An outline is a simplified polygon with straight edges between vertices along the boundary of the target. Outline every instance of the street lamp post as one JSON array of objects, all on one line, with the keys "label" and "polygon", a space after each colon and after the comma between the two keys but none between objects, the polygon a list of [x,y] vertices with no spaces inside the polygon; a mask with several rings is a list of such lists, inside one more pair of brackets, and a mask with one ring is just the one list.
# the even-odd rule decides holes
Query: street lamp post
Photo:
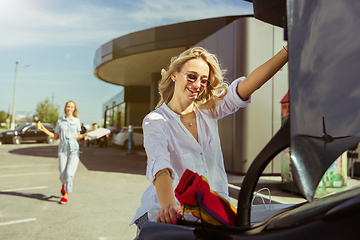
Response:
[{"label": "street lamp post", "polygon": [[[15,75],[14,92],[13,101],[12,118],[11,125],[11,129],[14,130],[15,128],[15,122],[16,114],[15,110],[16,100],[16,94],[17,78],[18,62],[16,62]],[[26,65],[23,67],[28,67],[31,65]]]},{"label": "street lamp post", "polygon": [[13,100],[12,118],[11,125],[11,130],[14,130],[15,126],[15,119],[16,115],[15,112],[16,96],[16,92],[17,80],[17,76],[18,62],[16,62],[15,75],[14,91]]}]

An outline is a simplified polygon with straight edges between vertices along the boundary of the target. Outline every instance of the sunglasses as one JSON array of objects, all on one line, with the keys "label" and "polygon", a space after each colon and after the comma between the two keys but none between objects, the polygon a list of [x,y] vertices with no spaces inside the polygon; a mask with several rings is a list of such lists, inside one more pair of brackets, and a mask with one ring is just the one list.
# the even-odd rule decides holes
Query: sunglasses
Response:
[{"label": "sunglasses", "polygon": [[[198,77],[197,75],[191,73],[187,74],[184,73],[180,71],[182,73],[187,76],[186,77],[186,78],[189,83],[193,83],[197,81]],[[210,81],[207,79],[200,79],[200,85],[204,88],[209,88],[207,87],[211,86]]]}]

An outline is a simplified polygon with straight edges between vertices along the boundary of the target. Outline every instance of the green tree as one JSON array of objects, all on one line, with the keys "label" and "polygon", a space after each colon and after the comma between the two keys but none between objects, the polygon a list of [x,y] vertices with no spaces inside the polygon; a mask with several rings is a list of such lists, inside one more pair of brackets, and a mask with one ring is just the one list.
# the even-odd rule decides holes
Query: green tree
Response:
[{"label": "green tree", "polygon": [[0,123],[6,122],[7,117],[7,113],[4,111],[0,111]]},{"label": "green tree", "polygon": [[51,123],[55,125],[59,117],[59,108],[61,108],[57,105],[53,105],[48,98],[43,101],[38,103],[37,106],[36,110],[37,114],[34,118],[37,117],[39,122],[40,121],[46,123]]}]

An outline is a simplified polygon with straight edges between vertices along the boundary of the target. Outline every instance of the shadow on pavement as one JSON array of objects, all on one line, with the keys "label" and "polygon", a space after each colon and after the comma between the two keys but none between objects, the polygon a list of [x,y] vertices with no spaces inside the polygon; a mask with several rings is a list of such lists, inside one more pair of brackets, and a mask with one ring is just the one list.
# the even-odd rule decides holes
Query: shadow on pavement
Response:
[{"label": "shadow on pavement", "polygon": [[[146,165],[146,156],[143,148],[135,148],[132,154],[127,154],[127,150],[123,148],[112,146],[101,148],[97,146],[89,146],[91,147],[81,146],[80,149],[80,160],[87,169],[91,171],[117,172],[122,173],[145,175]],[[46,157],[53,158],[57,158],[58,145],[48,145],[42,146],[36,145],[38,146],[32,146],[22,147],[10,150],[9,153],[27,156]]]},{"label": "shadow on pavement", "polygon": [[10,152],[8,153],[14,154],[31,156],[42,157],[46,157],[57,158],[58,146],[56,145],[47,145],[43,146],[25,147],[24,147],[8,151]]},{"label": "shadow on pavement", "polygon": [[58,200],[52,200],[50,199],[55,198],[60,199],[60,197],[56,196],[49,196],[49,197],[43,194],[38,194],[40,193],[34,194],[26,194],[18,192],[0,192],[0,195],[9,195],[23,197],[35,199],[43,201],[58,202],[60,201]]},{"label": "shadow on pavement", "polygon": [[133,174],[144,175],[146,174],[146,157],[143,149],[134,149],[133,154],[127,154],[127,150],[120,148],[111,146],[106,148],[100,148],[96,146],[92,146],[88,147],[84,147],[80,148],[81,153],[80,156],[80,160],[87,169],[91,171],[96,171],[113,172]]}]

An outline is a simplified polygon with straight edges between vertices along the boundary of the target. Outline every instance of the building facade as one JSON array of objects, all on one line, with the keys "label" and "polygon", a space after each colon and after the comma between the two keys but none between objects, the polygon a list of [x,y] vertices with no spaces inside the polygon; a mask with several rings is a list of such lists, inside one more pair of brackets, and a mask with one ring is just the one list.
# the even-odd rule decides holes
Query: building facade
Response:
[{"label": "building facade", "polygon": [[[202,46],[218,56],[221,65],[226,71],[225,79],[229,83],[240,76],[246,76],[253,70],[276,54],[286,43],[283,39],[283,29],[257,20],[252,16],[233,16],[187,22],[158,27],[126,35],[113,40],[103,45],[97,50],[94,62],[94,75],[101,80],[118,85],[124,86],[123,98],[115,101],[111,100],[104,104],[104,109],[119,105],[124,104],[124,125],[141,125],[143,117],[155,107],[159,99],[157,86],[160,79],[161,69],[167,68],[171,58],[193,46]],[[287,65],[281,70],[275,76],[252,96],[252,104],[232,115],[219,120],[219,129],[226,170],[234,173],[245,174],[252,161],[277,131],[281,125],[281,100],[288,90],[288,74]],[[281,170],[281,157],[277,156],[263,173],[270,174],[279,174]]]}]

